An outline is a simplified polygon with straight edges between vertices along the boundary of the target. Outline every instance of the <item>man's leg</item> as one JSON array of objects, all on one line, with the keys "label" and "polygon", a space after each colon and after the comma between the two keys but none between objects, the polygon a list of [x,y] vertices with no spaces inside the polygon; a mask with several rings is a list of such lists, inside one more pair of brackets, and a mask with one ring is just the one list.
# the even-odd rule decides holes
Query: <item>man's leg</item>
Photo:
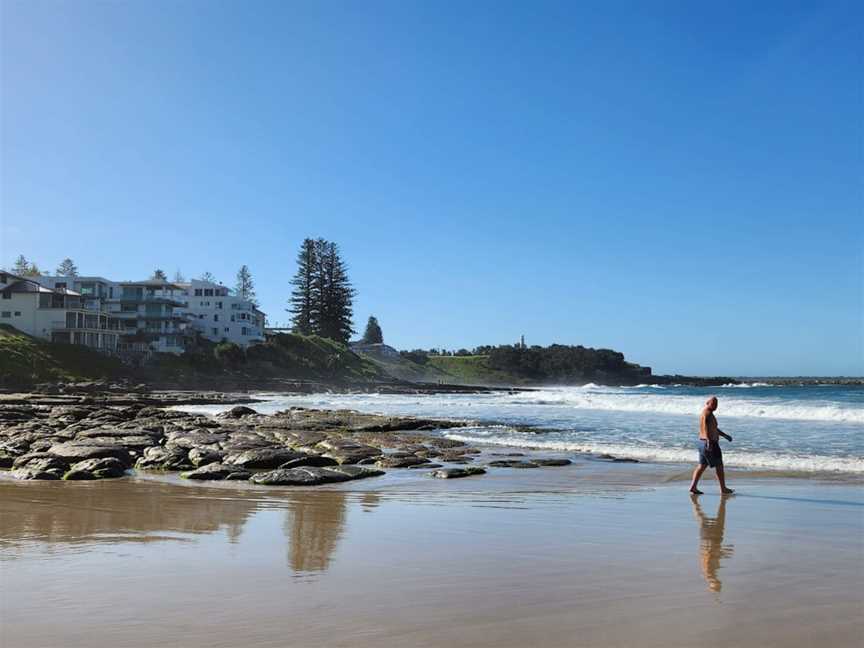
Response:
[{"label": "man's leg", "polygon": [[721,493],[726,494],[730,494],[734,492],[732,489],[727,488],[725,481],[724,467],[722,463],[716,466],[716,472],[718,480],[720,485]]},{"label": "man's leg", "polygon": [[692,475],[690,490],[691,493],[702,494],[702,492],[698,490],[698,484],[699,480],[708,466],[701,464],[697,466]]}]

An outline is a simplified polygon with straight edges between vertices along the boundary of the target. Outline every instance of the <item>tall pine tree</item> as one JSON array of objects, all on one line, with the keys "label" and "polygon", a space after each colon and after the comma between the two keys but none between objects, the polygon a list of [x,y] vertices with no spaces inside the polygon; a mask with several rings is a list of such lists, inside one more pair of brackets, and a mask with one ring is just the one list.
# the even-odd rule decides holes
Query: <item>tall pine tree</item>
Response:
[{"label": "tall pine tree", "polygon": [[337,244],[325,241],[322,268],[324,301],[325,307],[321,314],[321,320],[319,326],[321,335],[347,344],[354,331],[352,324],[353,316],[353,298],[357,295],[347,276],[347,267],[341,258]]},{"label": "tall pine tree", "polygon": [[236,277],[236,283],[235,292],[238,297],[251,302],[257,307],[258,304],[251,273],[247,265],[243,264],[238,271]]},{"label": "tall pine tree", "polygon": [[20,254],[13,266],[12,272],[20,276],[27,277],[35,277],[42,276],[37,264],[28,262],[25,256]]},{"label": "tall pine tree", "polygon": [[383,343],[383,334],[380,326],[375,316],[370,316],[368,320],[362,341],[367,344],[378,344]]},{"label": "tall pine tree", "polygon": [[77,267],[74,263],[71,258],[65,258],[61,263],[56,270],[56,274],[59,276],[74,277],[78,276],[78,271]]},{"label": "tall pine tree", "polygon": [[296,273],[291,282],[294,288],[289,302],[290,306],[288,310],[292,315],[293,328],[295,332],[304,335],[310,335],[316,332],[318,318],[317,313],[317,301],[315,297],[315,279],[318,268],[318,245],[312,239],[306,238],[303,242],[297,258],[298,268]]},{"label": "tall pine tree", "polygon": [[352,334],[353,300],[356,292],[351,285],[347,275],[347,267],[341,259],[337,244],[320,239],[305,239],[298,255],[298,269],[292,282],[294,286],[289,308],[295,331],[302,334],[315,334],[346,343]]}]

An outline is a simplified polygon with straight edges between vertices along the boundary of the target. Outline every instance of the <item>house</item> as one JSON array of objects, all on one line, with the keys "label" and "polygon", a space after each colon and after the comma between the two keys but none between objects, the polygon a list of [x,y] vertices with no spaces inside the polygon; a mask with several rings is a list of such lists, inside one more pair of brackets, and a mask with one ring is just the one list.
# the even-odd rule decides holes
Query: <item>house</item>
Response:
[{"label": "house", "polygon": [[244,347],[264,341],[265,314],[252,302],[241,298],[222,285],[201,280],[179,283],[153,279],[142,281],[114,281],[101,276],[43,276],[28,279],[0,270],[0,294],[8,287],[16,286],[6,301],[23,304],[28,299],[35,304],[38,299],[11,295],[35,294],[52,295],[52,303],[65,303],[69,310],[89,315],[80,324],[92,324],[94,314],[105,337],[81,337],[82,330],[70,331],[68,336],[60,335],[61,308],[52,306],[52,320],[47,321],[49,307],[3,308],[0,312],[0,323],[7,322],[26,332],[44,337],[66,341],[90,340],[86,344],[114,350],[124,354],[137,355],[155,352],[179,354],[185,352],[195,332],[214,342],[229,341]]},{"label": "house", "polygon": [[64,288],[49,288],[33,278],[20,277],[11,273],[0,271],[0,323],[8,324],[27,334],[57,342],[80,344],[104,351],[116,351],[118,344],[119,334],[116,324],[106,310],[85,308],[84,301],[78,292]]},{"label": "house", "polygon": [[189,326],[205,338],[215,342],[228,341],[244,347],[264,341],[265,314],[253,303],[238,296],[226,287],[216,283],[194,279],[190,282],[178,284],[184,288],[185,292],[183,311],[187,318]]},{"label": "house", "polygon": [[106,301],[110,314],[118,319],[120,335],[119,350],[123,352],[156,352],[180,354],[186,349],[187,321],[183,311],[185,290],[180,284],[160,280],[115,282]]}]

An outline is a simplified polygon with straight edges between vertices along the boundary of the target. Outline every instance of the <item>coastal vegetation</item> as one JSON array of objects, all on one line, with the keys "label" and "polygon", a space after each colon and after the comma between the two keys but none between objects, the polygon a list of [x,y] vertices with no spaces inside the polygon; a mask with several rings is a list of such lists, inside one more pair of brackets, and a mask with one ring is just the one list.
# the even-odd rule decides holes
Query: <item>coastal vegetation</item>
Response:
[{"label": "coastal vegetation", "polygon": [[266,342],[246,348],[227,342],[215,344],[203,339],[199,340],[194,348],[181,355],[159,354],[152,364],[143,370],[151,380],[194,384],[198,381],[214,378],[228,378],[251,382],[272,379],[292,379],[321,381],[335,383],[361,383],[390,380],[389,376],[371,360],[350,350],[346,345],[321,336],[280,333],[268,337]]},{"label": "coastal vegetation", "polygon": [[352,324],[353,312],[353,298],[357,295],[347,276],[347,267],[341,257],[337,244],[321,238],[315,240],[308,238],[303,241],[297,259],[298,268],[291,282],[294,287],[287,310],[291,313],[294,332],[303,335],[316,335],[346,344],[354,332]]},{"label": "coastal vegetation", "polygon": [[367,344],[383,344],[383,333],[376,317],[370,316],[367,322],[366,328],[362,339],[362,343]]},{"label": "coastal vegetation", "polygon": [[0,324],[0,387],[22,387],[49,381],[78,381],[116,378],[126,374],[126,369],[120,361],[80,345],[58,344],[27,335],[6,324]]}]

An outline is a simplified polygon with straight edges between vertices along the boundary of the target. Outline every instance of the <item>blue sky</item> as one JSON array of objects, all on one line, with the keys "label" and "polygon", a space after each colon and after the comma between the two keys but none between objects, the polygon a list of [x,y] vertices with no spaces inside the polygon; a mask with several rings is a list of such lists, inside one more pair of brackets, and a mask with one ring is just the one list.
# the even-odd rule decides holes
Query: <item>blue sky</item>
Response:
[{"label": "blue sky", "polygon": [[526,340],[611,347],[660,372],[751,375],[864,374],[862,159],[862,6],[855,2],[406,2],[24,2],[3,0],[0,24],[0,265],[10,265],[21,252],[47,269],[70,255],[83,272],[130,280],[145,277],[156,267],[195,276],[208,269],[228,285],[241,264],[249,264],[270,321],[283,322],[296,250],[306,235],[338,241],[357,289],[356,328],[374,313],[394,347],[458,347]]}]

